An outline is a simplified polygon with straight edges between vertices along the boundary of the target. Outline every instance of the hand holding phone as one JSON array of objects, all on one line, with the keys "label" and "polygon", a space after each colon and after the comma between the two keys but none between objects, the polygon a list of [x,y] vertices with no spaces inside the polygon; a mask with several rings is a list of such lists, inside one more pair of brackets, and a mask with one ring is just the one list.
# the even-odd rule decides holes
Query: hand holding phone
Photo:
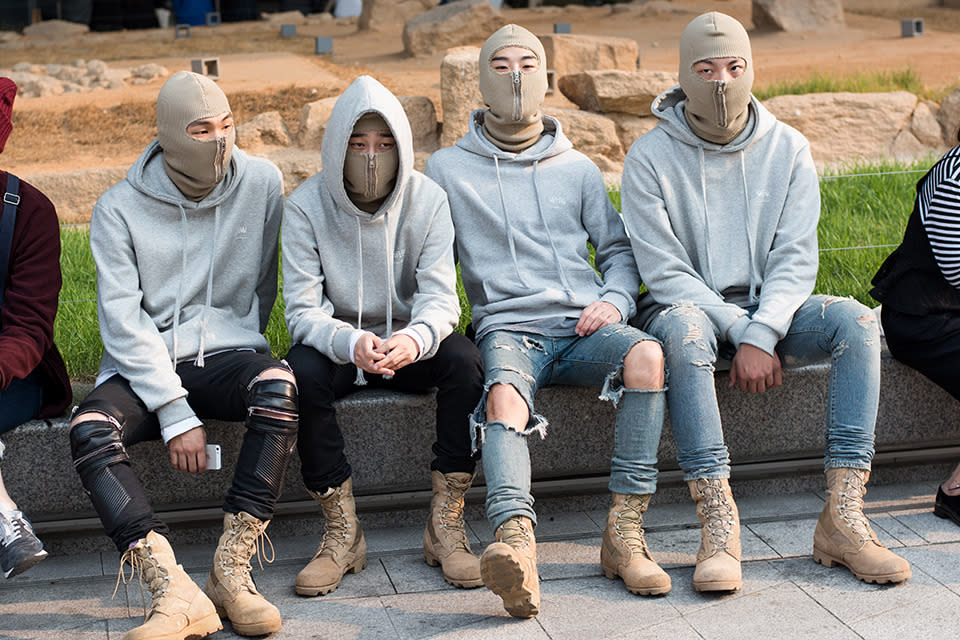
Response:
[{"label": "hand holding phone", "polygon": [[206,468],[207,471],[216,470],[221,470],[221,446],[218,444],[207,444],[205,448],[207,461]]}]

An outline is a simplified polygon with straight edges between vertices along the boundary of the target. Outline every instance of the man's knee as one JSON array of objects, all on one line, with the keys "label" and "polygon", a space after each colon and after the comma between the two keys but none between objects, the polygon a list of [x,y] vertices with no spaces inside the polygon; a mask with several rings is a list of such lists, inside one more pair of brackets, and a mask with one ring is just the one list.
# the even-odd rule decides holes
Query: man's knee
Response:
[{"label": "man's knee", "polygon": [[283,429],[296,429],[299,416],[299,402],[296,381],[292,372],[288,369],[281,367],[272,367],[263,371],[251,381],[249,386],[250,394],[249,414],[252,419],[260,418],[267,419],[271,425]]},{"label": "man's knee", "polygon": [[70,429],[71,452],[76,470],[82,474],[116,463],[125,462],[129,460],[122,442],[122,437],[115,419],[99,411],[85,411],[72,418]]},{"label": "man's knee", "polygon": [[623,379],[625,388],[640,389],[662,389],[665,381],[664,366],[664,358],[662,349],[658,343],[652,340],[645,340],[635,344],[628,352],[623,361]]},{"label": "man's knee", "polygon": [[517,389],[508,383],[496,383],[491,386],[487,394],[486,405],[486,420],[503,422],[520,431],[524,430],[529,419],[529,409],[525,401]]}]

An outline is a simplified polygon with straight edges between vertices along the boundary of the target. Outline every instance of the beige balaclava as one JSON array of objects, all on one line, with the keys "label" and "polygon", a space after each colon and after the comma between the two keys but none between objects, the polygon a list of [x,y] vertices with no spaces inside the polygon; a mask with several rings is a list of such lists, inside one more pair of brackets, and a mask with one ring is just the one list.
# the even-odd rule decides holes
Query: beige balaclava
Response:
[{"label": "beige balaclava", "polygon": [[[488,108],[483,120],[483,130],[486,137],[501,149],[512,152],[519,152],[533,145],[539,138],[543,130],[541,109],[548,86],[545,51],[542,44],[537,37],[524,28],[510,23],[498,30],[485,41],[479,54],[479,86],[484,102]],[[508,47],[520,47],[530,50],[538,59],[538,69],[532,72],[517,71],[498,73],[491,68],[491,61],[499,51]]]},{"label": "beige balaclava", "polygon": [[180,71],[171,76],[161,88],[157,102],[158,142],[163,151],[162,159],[166,172],[184,196],[193,201],[200,201],[216,187],[226,174],[235,141],[235,129],[231,128],[228,135],[205,141],[196,140],[187,133],[187,126],[195,121],[220,115],[230,110],[226,96],[214,82],[205,76],[187,71]]},{"label": "beige balaclava", "polygon": [[[750,94],[754,78],[750,42],[746,30],[736,19],[718,12],[711,12],[699,16],[689,23],[681,35],[679,46],[679,82],[686,96],[684,109],[686,120],[695,134],[704,139],[719,144],[725,144],[731,141],[746,127],[749,117]],[[693,70],[693,65],[703,59],[741,57],[745,62],[745,69],[738,78],[728,81],[706,80]]]},{"label": "beige balaclava", "polygon": [[[368,213],[376,212],[395,187],[399,165],[398,147],[394,146],[391,150],[379,153],[354,152],[348,148],[344,163],[344,182],[348,197],[360,209]],[[370,131],[391,131],[389,126],[379,113],[369,112],[361,116],[353,127],[352,134],[358,134]]]}]

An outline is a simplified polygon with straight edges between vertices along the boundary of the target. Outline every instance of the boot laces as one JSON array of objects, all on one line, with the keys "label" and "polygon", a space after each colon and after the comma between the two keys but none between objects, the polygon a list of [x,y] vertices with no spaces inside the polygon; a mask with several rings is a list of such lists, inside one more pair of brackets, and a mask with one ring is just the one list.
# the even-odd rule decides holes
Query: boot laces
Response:
[{"label": "boot laces", "polygon": [[529,546],[531,533],[526,523],[518,518],[511,518],[500,527],[500,541],[516,549],[518,549]]},{"label": "boot laces", "polygon": [[[218,563],[224,577],[229,583],[229,590],[235,592],[246,588],[252,592],[257,592],[251,574],[251,560],[255,555],[262,571],[264,562],[271,563],[275,560],[275,551],[262,523],[243,520],[239,516],[234,518],[225,541],[217,550]],[[266,554],[266,544],[270,549],[270,558]]]},{"label": "boot laces", "polygon": [[838,501],[836,508],[841,519],[852,532],[859,537],[860,544],[869,540],[877,541],[876,536],[863,512],[863,497],[865,493],[865,488],[862,480],[859,475],[854,474],[841,480],[845,488],[837,491]]},{"label": "boot laces", "polygon": [[631,550],[647,554],[648,550],[643,529],[643,514],[647,507],[647,501],[643,496],[635,495],[628,495],[624,501],[620,511],[616,512],[614,526],[618,536]]},{"label": "boot laces", "polygon": [[[135,572],[138,576],[142,606],[145,612],[144,621],[149,620],[160,608],[161,602],[169,589],[170,577],[166,568],[161,565],[151,549],[151,543],[146,540],[143,545],[137,545],[126,550],[122,555],[117,579],[111,599],[115,597],[121,581],[126,585],[132,582]],[[143,595],[145,589],[151,593],[151,602],[148,610]],[[124,568],[126,564],[130,564],[131,570],[128,578]]]},{"label": "boot laces", "polygon": [[698,487],[703,498],[702,504],[703,527],[706,531],[710,543],[719,549],[726,549],[728,540],[733,533],[734,521],[732,505],[727,499],[722,487],[719,483],[701,482]]},{"label": "boot laces", "polygon": [[336,555],[342,546],[349,546],[352,535],[350,531],[351,525],[344,506],[343,491],[338,487],[331,495],[320,500],[325,522],[325,528],[315,557],[319,557],[325,553],[329,555]]},{"label": "boot laces", "polygon": [[470,548],[467,538],[462,518],[463,504],[462,499],[464,494],[469,487],[471,483],[454,480],[447,478],[447,484],[443,492],[439,508],[437,529],[446,532],[447,543],[451,546],[469,552]]}]

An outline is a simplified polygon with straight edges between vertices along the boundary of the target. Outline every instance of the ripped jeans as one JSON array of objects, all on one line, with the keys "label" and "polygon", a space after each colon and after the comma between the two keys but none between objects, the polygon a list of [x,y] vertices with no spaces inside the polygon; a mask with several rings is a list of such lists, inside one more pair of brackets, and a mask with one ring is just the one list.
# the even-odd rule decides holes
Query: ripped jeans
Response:
[{"label": "ripped jeans", "polygon": [[[850,467],[869,470],[874,451],[874,433],[880,390],[880,336],[874,313],[856,300],[815,294],[807,299],[796,312],[787,335],[775,346],[785,370],[832,359],[827,399],[825,468]],[[715,326],[697,306],[680,303],[655,312],[645,329],[662,340],[671,385],[667,395],[671,423],[678,450],[678,462],[687,481],[698,478],[729,478],[729,457],[724,440],[714,381],[714,367],[718,352],[733,351],[732,344],[718,343]],[[751,315],[756,309],[756,305],[745,308]],[[795,425],[783,424],[785,429]]]},{"label": "ripped jeans", "polygon": [[[548,421],[533,408],[536,389],[547,384],[576,385],[603,385],[600,398],[614,403],[618,408],[610,483],[611,492],[627,494],[650,494],[655,491],[657,476],[656,462],[665,406],[664,390],[624,389],[622,377],[623,359],[634,345],[645,340],[657,340],[643,332],[622,322],[601,328],[589,336],[553,337],[508,330],[495,330],[484,336],[479,344],[485,367],[484,395],[471,418],[471,433],[474,449],[483,448],[482,462],[487,486],[487,515],[495,530],[511,516],[522,515],[537,523],[530,491],[531,473],[527,439],[532,434],[546,435]],[[529,407],[530,417],[525,431],[519,432],[503,423],[486,420],[486,399],[489,388],[497,383],[512,385]]]}]

